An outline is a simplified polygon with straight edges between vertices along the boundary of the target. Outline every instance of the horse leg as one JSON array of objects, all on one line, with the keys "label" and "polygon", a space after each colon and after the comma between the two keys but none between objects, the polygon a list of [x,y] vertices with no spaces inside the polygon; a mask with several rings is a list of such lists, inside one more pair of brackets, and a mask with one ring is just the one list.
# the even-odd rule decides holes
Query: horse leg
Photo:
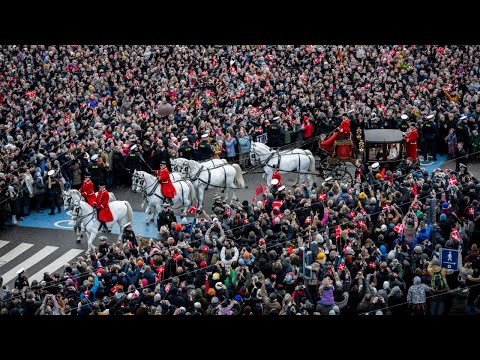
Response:
[{"label": "horse leg", "polygon": [[86,253],[88,255],[93,254],[94,246],[93,247],[93,242],[98,232],[92,231],[89,236],[88,241],[88,245]]},{"label": "horse leg", "polygon": [[202,210],[203,206],[204,189],[203,187],[199,187],[198,190],[198,197],[199,205],[197,209],[198,210]]}]

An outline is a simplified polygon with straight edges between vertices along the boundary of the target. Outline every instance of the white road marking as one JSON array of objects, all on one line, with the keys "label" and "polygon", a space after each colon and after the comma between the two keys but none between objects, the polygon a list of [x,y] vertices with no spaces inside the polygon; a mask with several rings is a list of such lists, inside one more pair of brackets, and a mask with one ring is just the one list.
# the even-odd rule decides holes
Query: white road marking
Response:
[{"label": "white road marking", "polygon": [[11,281],[17,277],[17,271],[22,268],[26,270],[28,269],[45,258],[59,248],[55,246],[45,246],[44,248],[32,256],[27,259],[22,263],[16,266],[9,271],[3,275],[4,284],[8,284]]},{"label": "white road marking", "polygon": [[33,280],[42,281],[44,273],[47,272],[50,274],[56,271],[78,255],[83,252],[83,250],[77,249],[71,249],[63,255],[47,266],[39,271],[28,279],[30,284],[31,284]]},{"label": "white road marking", "polygon": [[[12,260],[33,246],[35,245],[33,244],[26,243],[22,243],[1,257],[0,258],[0,267]],[[6,285],[5,276],[4,278],[4,282]]]}]

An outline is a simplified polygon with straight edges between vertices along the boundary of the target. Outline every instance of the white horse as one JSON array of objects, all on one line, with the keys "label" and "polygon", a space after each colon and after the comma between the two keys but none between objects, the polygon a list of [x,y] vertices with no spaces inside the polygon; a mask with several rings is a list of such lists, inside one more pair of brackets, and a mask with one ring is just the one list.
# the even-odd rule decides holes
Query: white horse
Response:
[{"label": "white horse", "polygon": [[[311,152],[307,150],[298,149],[281,151],[281,152],[269,150],[271,149],[262,143],[256,142],[252,142],[251,146],[250,157],[253,166],[258,165],[262,166],[264,171],[267,176],[267,184],[270,184],[272,177],[274,165],[278,165],[278,169],[280,173],[293,172],[297,172],[303,183],[308,178],[310,184],[313,184],[313,176],[315,173],[315,159]],[[294,185],[297,183],[298,179],[294,181]]]},{"label": "white horse", "polygon": [[[175,171],[179,173],[184,177],[186,177],[189,171],[187,161],[189,160],[185,158],[176,158],[172,160],[171,159],[172,170]],[[210,168],[208,169],[214,168],[220,165],[228,164],[227,160],[225,159],[209,159],[211,160],[206,160],[199,163],[206,168]]]},{"label": "white horse", "polygon": [[[76,222],[80,221],[82,226],[88,237],[88,243],[87,254],[90,254],[93,249],[93,241],[98,233],[101,223],[97,218],[97,211],[85,201],[80,201],[79,203],[74,205],[71,212],[72,220]],[[108,229],[111,230],[114,224],[118,223],[120,230],[118,241],[121,241],[122,237],[122,230],[124,225],[129,222],[132,222],[133,218],[133,212],[130,204],[126,201],[116,201],[109,203],[110,210],[113,216],[113,221],[106,223]]]},{"label": "white horse", "polygon": [[[63,203],[65,211],[70,211],[73,209],[74,205],[79,204],[80,201],[84,200],[83,197],[79,191],[75,189],[70,189],[62,192]],[[81,225],[81,221],[77,221],[74,225],[74,230],[77,236],[76,243],[80,243],[81,237],[83,237],[83,232],[85,232]],[[116,201],[116,199],[113,193],[109,192],[109,203]]]},{"label": "white horse", "polygon": [[[211,186],[218,188],[225,189],[226,196],[224,200],[228,200],[229,196],[229,189],[233,194],[232,198],[236,199],[236,194],[235,190],[238,188],[244,188],[245,184],[240,166],[237,164],[228,164],[223,163],[213,168],[207,168],[197,161],[191,160],[184,160],[188,170],[187,178],[193,182],[198,192],[197,196],[199,200],[199,205],[197,210],[201,210],[203,206],[204,191]],[[235,185],[235,181],[239,186]]]},{"label": "white horse", "polygon": [[[148,205],[145,212],[152,217],[147,218],[147,225],[161,211],[163,203],[165,199],[161,190],[161,187],[156,176],[155,176],[143,171],[134,171],[132,178],[132,191],[139,193],[142,192]],[[178,173],[173,173],[173,177],[171,173],[171,178],[175,179],[179,178],[181,179],[172,181],[172,183],[176,191],[176,193],[172,200],[174,205],[180,201],[182,205],[182,214],[186,215],[187,208],[197,201],[194,186],[190,181],[182,179]]]}]

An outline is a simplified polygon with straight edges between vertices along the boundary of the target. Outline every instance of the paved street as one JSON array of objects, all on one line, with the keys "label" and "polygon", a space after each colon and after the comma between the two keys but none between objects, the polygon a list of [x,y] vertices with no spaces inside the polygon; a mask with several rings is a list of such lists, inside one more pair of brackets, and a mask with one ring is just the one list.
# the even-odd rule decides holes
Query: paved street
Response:
[{"label": "paved street", "polygon": [[[5,285],[12,287],[15,279],[17,270],[24,267],[30,280],[42,280],[44,272],[63,271],[64,264],[73,260],[86,251],[86,240],[82,240],[82,244],[76,244],[73,227],[69,220],[69,216],[64,211],[51,217],[46,212],[42,214],[34,214],[24,219],[19,226],[10,226],[8,230],[0,232],[0,273],[3,277]],[[134,212],[133,223],[135,233],[150,237],[157,237],[156,225],[152,224],[148,226],[145,223],[145,215],[141,209],[142,195],[134,193],[128,188],[112,189],[117,199],[129,201]],[[251,201],[255,193],[255,189],[260,183],[267,184],[259,173],[249,174],[243,175],[249,188],[237,190],[239,201],[247,200]],[[214,196],[218,193],[214,188],[205,192],[204,207],[207,211],[211,210]],[[294,174],[285,174],[282,182],[290,189],[294,179]],[[107,235],[109,242],[115,241],[120,231],[116,225],[112,233]],[[471,164],[469,168],[477,177],[480,173],[480,164]],[[441,167],[454,168],[455,162],[448,162]],[[428,169],[437,167],[441,164],[432,164]],[[93,244],[98,246],[98,235]],[[353,166],[349,165],[349,171],[353,172]],[[322,181],[318,177],[315,181]]]}]

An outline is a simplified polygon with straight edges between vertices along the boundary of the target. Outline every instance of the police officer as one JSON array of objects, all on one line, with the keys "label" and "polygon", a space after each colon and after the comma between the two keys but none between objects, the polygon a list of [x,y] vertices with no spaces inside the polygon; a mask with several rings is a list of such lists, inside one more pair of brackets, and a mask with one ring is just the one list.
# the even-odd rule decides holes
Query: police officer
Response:
[{"label": "police officer", "polygon": [[201,135],[201,140],[198,146],[199,156],[199,161],[208,160],[213,156],[214,151],[210,144],[208,142],[208,134],[205,134]]},{"label": "police officer", "polygon": [[179,157],[184,158],[189,160],[193,160],[194,158],[194,150],[187,137],[183,137],[181,141],[182,141],[182,145],[180,147],[178,151],[179,153]]},{"label": "police officer", "polygon": [[91,156],[91,161],[88,165],[88,173],[90,173],[91,177],[91,181],[93,182],[94,186],[94,192],[98,191],[98,184],[102,182],[103,182],[103,166],[99,163],[98,159],[99,159],[98,153]]},{"label": "police officer", "polygon": [[122,240],[124,244],[129,242],[130,241],[133,247],[137,247],[138,245],[137,239],[133,230],[131,222],[130,222],[126,224],[125,224],[123,228]]},{"label": "police officer", "polygon": [[142,163],[143,158],[137,149],[137,145],[136,144],[132,146],[131,146],[130,150],[126,157],[124,161],[126,169],[129,171],[128,184],[130,187],[131,185],[131,181],[135,170],[140,171],[141,171]]},{"label": "police officer", "polygon": [[434,116],[435,115],[431,114],[426,117],[426,122],[422,128],[422,133],[424,141],[423,154],[424,161],[427,161],[427,154],[430,149],[431,154],[433,158],[433,162],[437,160],[436,153],[436,143],[435,145],[437,130],[437,126],[434,120]]},{"label": "police officer", "polygon": [[274,117],[272,120],[272,124],[270,124],[267,128],[267,133],[269,146],[274,147],[279,147],[283,146],[284,131],[283,127],[278,124],[277,121],[280,117]]},{"label": "police officer", "polygon": [[463,143],[463,148],[466,153],[468,153],[469,147],[470,130],[467,123],[467,116],[463,115],[464,116],[461,116],[455,128],[455,132],[457,137],[457,144],[461,142]]},{"label": "police officer", "polygon": [[61,211],[60,200],[59,202],[61,190],[59,180],[56,178],[54,170],[51,170],[47,173],[48,177],[45,182],[46,192],[46,196],[49,202],[50,211],[49,215],[53,215],[56,206],[59,214]]},{"label": "police officer", "polygon": [[170,204],[164,201],[163,206],[163,210],[158,214],[157,221],[157,228],[159,232],[162,226],[171,224],[172,222],[176,222],[176,218],[174,213],[170,208]]}]

